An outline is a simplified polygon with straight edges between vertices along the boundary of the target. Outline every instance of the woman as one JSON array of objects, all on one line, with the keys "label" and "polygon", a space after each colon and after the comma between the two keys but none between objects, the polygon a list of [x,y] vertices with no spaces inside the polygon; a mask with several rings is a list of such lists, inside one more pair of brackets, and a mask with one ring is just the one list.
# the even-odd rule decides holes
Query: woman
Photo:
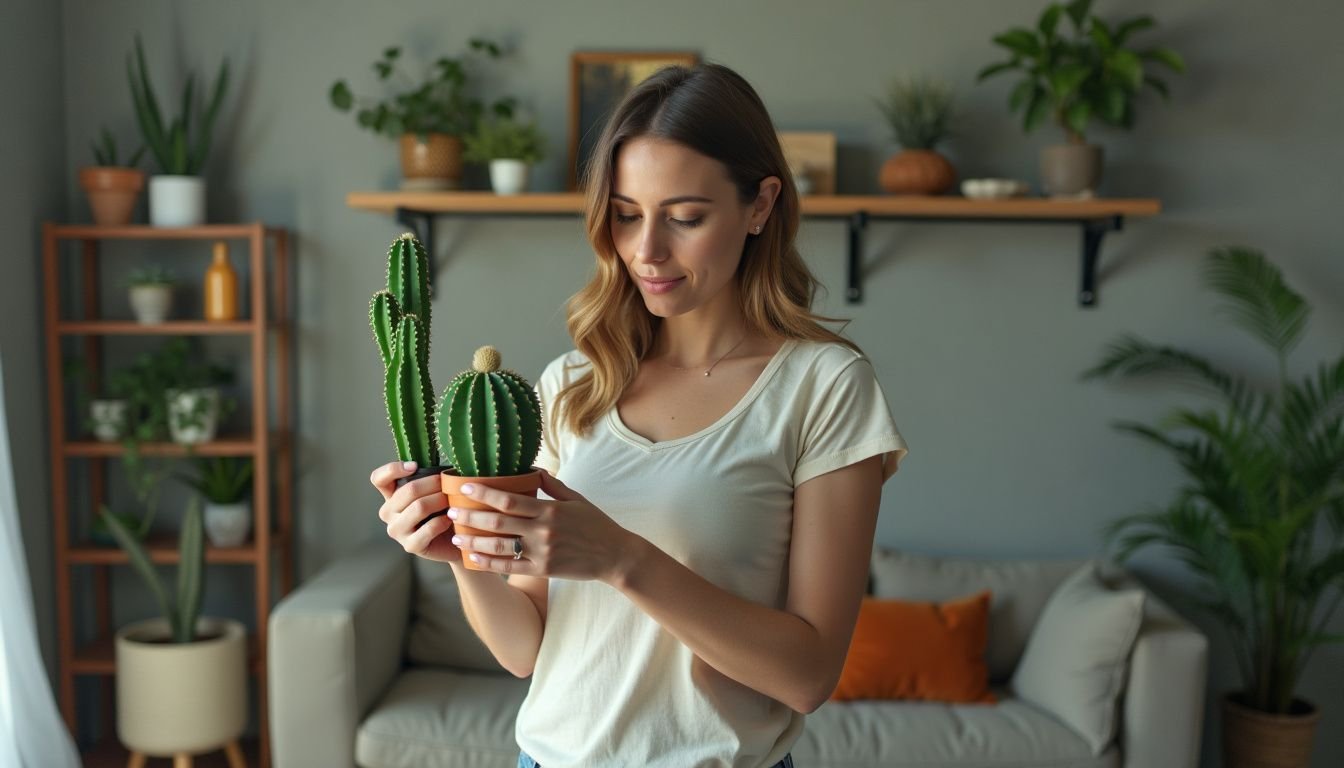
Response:
[{"label": "woman", "polygon": [[[533,678],[517,722],[520,768],[793,766],[789,753],[807,714],[826,701],[839,679],[867,577],[881,488],[906,451],[869,362],[855,345],[820,325],[809,307],[817,284],[794,248],[799,202],[768,112],[748,82],[724,66],[665,67],[634,88],[612,115],[587,170],[587,230],[597,256],[597,274],[568,304],[568,328],[578,348],[552,362],[536,382],[545,412],[542,500],[477,487],[472,497],[511,514],[456,510],[417,525],[448,505],[435,476],[394,487],[415,465],[386,464],[370,477],[385,499],[379,514],[392,537],[416,555],[452,563],[470,625],[508,671]],[[452,522],[520,536],[521,555],[509,538],[448,536]],[[484,554],[477,560],[507,577],[463,568],[459,546]]]}]

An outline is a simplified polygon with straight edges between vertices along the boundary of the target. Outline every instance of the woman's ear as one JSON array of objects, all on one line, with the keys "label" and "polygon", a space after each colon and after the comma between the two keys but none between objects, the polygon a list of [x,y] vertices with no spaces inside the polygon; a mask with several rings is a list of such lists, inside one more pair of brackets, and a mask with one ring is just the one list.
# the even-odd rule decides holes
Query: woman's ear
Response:
[{"label": "woman's ear", "polygon": [[773,208],[775,202],[782,188],[782,182],[778,176],[768,176],[762,180],[758,186],[758,194],[753,204],[752,229],[758,226],[763,227]]}]

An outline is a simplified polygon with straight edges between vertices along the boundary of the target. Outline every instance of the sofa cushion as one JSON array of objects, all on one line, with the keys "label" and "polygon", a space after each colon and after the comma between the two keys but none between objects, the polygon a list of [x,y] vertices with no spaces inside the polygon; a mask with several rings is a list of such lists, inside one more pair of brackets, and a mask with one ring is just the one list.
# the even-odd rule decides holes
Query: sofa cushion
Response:
[{"label": "sofa cushion", "polygon": [[480,640],[465,618],[455,577],[449,564],[413,557],[414,588],[411,619],[405,650],[406,657],[413,664],[504,673],[504,669]]},{"label": "sofa cushion", "polygon": [[1014,693],[1072,726],[1089,744],[1096,755],[1112,742],[1116,729],[1118,699],[1125,683],[1127,661],[1143,617],[1144,594],[1141,589],[1111,590],[1099,579],[1096,564],[1088,563],[1078,569],[1052,595],[1033,631],[1010,685]]},{"label": "sofa cushion", "polygon": [[943,602],[910,601],[864,597],[839,682],[831,697],[835,700],[921,700],[972,703],[992,703],[996,700],[990,691],[985,656],[990,593],[986,589],[974,595]]},{"label": "sofa cushion", "polygon": [[529,681],[510,676],[441,669],[409,669],[400,675],[356,730],[355,762],[364,768],[514,768],[519,752],[515,737],[516,714],[528,690]]},{"label": "sofa cushion", "polygon": [[872,559],[873,591],[875,597],[930,601],[943,601],[987,589],[992,592],[987,659],[991,681],[1000,684],[1009,678],[1021,656],[1031,632],[1043,608],[1058,585],[1086,560],[983,560],[918,554],[878,548]]},{"label": "sofa cushion", "polygon": [[1044,712],[996,688],[1001,703],[991,706],[907,701],[881,701],[827,702],[807,717],[803,733],[792,750],[796,765],[812,768],[932,768],[938,766],[989,768],[1116,768],[1121,764],[1117,748],[1095,757],[1086,742],[1072,730]]}]

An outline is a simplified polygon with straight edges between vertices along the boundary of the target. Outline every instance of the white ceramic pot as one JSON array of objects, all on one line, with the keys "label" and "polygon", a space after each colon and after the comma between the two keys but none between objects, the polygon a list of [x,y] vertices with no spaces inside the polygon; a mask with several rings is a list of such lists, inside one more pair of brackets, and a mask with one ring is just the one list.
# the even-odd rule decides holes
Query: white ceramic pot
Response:
[{"label": "white ceramic pot", "polygon": [[197,621],[198,637],[206,638],[190,643],[172,643],[167,620],[160,618],[132,623],[117,631],[115,640],[117,721],[117,735],[126,747],[150,756],[167,757],[182,753],[201,753],[219,748],[242,735],[247,715],[246,632],[242,624],[234,620],[203,617]]},{"label": "white ceramic pot", "polygon": [[169,389],[166,393],[169,427],[172,440],[176,443],[186,445],[208,442],[214,439],[219,415],[220,394],[217,388],[200,388],[185,390]]},{"label": "white ceramic pot", "polygon": [[183,227],[196,226],[205,223],[205,179],[199,176],[157,175],[149,179],[150,224],[159,227]]},{"label": "white ceramic pot", "polygon": [[172,286],[168,284],[144,284],[131,286],[129,290],[129,301],[136,319],[140,324],[154,324],[164,322],[170,314],[172,302]]},{"label": "white ceramic pot", "polygon": [[96,399],[91,401],[89,414],[93,433],[97,440],[107,442],[114,442],[120,440],[125,433],[128,401],[123,399]]},{"label": "white ceramic pot", "polygon": [[212,502],[207,502],[204,507],[204,526],[208,537],[213,545],[220,547],[236,547],[246,542],[251,528],[252,514],[250,501],[244,501],[230,504],[219,504]]},{"label": "white ceramic pot", "polygon": [[489,166],[492,188],[496,194],[505,195],[519,194],[526,191],[529,167],[524,161],[515,159],[496,159],[491,161]]}]

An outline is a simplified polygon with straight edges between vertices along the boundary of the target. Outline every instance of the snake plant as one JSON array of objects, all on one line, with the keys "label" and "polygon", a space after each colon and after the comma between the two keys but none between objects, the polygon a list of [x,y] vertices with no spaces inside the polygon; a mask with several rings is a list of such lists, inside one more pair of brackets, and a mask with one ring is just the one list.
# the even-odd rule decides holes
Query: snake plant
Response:
[{"label": "snake plant", "polygon": [[167,619],[175,643],[193,643],[204,590],[204,548],[202,514],[199,498],[194,497],[188,502],[179,536],[179,560],[177,586],[172,599],[143,545],[126,525],[103,505],[99,511],[113,536],[128,556],[130,563],[153,593],[163,615]]}]

